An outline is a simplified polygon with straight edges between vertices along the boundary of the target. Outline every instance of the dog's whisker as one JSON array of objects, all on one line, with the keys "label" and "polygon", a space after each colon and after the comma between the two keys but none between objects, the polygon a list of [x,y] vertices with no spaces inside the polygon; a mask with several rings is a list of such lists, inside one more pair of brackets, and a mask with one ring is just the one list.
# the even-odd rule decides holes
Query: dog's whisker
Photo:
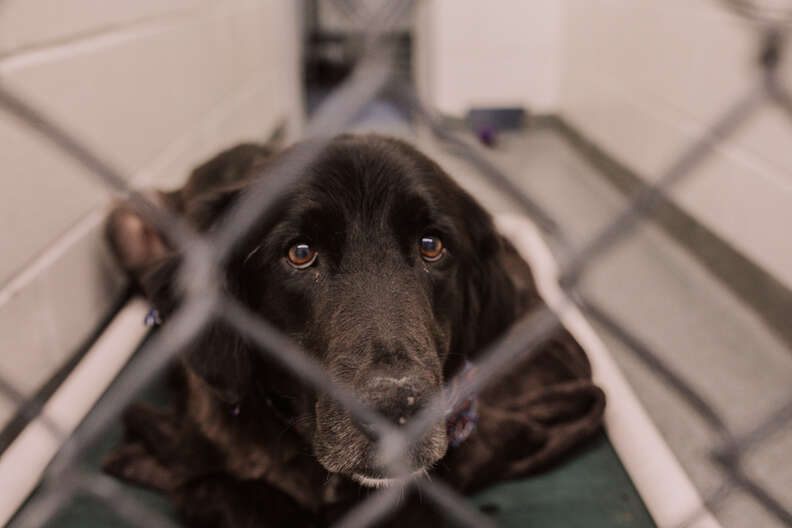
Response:
[{"label": "dog's whisker", "polygon": [[242,264],[244,265],[260,250],[262,246],[258,244],[253,250],[248,253],[244,259]]}]

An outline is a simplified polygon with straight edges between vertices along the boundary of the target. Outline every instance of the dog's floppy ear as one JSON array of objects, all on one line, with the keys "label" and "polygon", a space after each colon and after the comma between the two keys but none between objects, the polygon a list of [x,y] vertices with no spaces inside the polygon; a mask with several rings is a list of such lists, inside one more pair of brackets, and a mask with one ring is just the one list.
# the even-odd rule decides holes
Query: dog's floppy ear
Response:
[{"label": "dog's floppy ear", "polygon": [[[184,357],[187,367],[204,380],[220,399],[229,403],[240,402],[249,386],[251,366],[251,352],[244,339],[224,323],[215,321],[209,324],[187,348]],[[165,322],[171,317],[185,298],[180,288],[180,273],[183,262],[183,255],[172,251],[141,276],[139,281],[145,294]],[[236,185],[232,188],[216,190],[205,194],[185,206],[190,218],[199,229],[206,230],[211,226],[213,220],[222,216],[236,200],[240,191]],[[233,273],[226,270],[221,287],[233,296]]]},{"label": "dog's floppy ear", "polygon": [[[250,182],[278,149],[278,132],[265,144],[241,144],[224,151],[194,169],[185,185],[179,190],[167,193],[148,192],[154,202],[169,207],[173,213],[181,214],[193,228],[200,232],[210,231],[217,221],[225,216]],[[169,240],[128,204],[117,205],[107,220],[107,233],[110,246],[121,265],[152,303],[163,319],[167,320],[176,310],[182,299],[178,276],[183,260],[176,248],[175,240]],[[225,325],[213,322],[193,344],[184,357],[188,367],[209,384],[221,399],[231,402],[240,401],[249,384],[250,353],[242,338]],[[233,295],[233,272],[227,272],[223,286]]]},{"label": "dog's floppy ear", "polygon": [[[248,173],[243,174],[239,165],[245,162],[239,158],[239,146],[224,152],[194,170],[190,179],[183,189],[173,194],[179,196],[179,212],[191,227],[200,233],[208,234],[216,223],[227,215],[251,180]],[[178,272],[181,267],[183,258],[177,250],[170,250],[165,254],[147,265],[138,278],[145,294],[163,317],[172,313],[181,300]],[[206,173],[208,167],[213,168],[219,179],[215,185],[210,184],[211,179]],[[234,180],[228,177],[229,171],[234,173]],[[249,156],[254,156],[253,152],[247,151]]]},{"label": "dog's floppy ear", "polygon": [[[250,385],[251,357],[252,353],[244,339],[226,324],[219,321],[211,321],[185,348],[183,358],[186,366],[191,370],[211,388],[218,398],[230,404],[236,403],[242,400]],[[152,304],[166,324],[184,299],[178,285],[178,275],[182,260],[181,256],[173,254],[161,261],[141,278],[141,284]]]},{"label": "dog's floppy ear", "polygon": [[[195,169],[187,183],[178,193],[180,211],[192,226],[200,232],[209,232],[218,221],[226,216],[255,175],[257,166],[264,163],[273,152],[270,146],[244,144],[224,151]],[[187,366],[209,385],[219,398],[230,403],[238,402],[242,399],[250,384],[251,352],[244,339],[224,323],[213,321],[189,347],[184,357]],[[183,256],[174,250],[148,266],[138,279],[143,291],[166,322],[183,300],[183,294],[180,290],[179,274],[183,261]],[[222,289],[232,295],[238,294],[234,270],[224,270]]]},{"label": "dog's floppy ear", "polygon": [[474,356],[504,332],[516,318],[518,295],[507,268],[508,246],[497,231],[489,214],[471,197],[466,192],[458,201],[464,220],[465,229],[472,243],[473,255],[468,265],[466,290],[467,303],[466,324],[469,334],[467,341],[471,347],[465,352],[469,356]]}]

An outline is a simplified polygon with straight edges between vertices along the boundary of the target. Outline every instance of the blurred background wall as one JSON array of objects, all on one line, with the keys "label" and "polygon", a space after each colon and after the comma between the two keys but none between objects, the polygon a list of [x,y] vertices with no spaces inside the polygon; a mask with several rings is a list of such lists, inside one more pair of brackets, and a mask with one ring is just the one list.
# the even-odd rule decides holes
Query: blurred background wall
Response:
[{"label": "blurred background wall", "polygon": [[[542,0],[527,2],[513,0],[485,3],[468,0],[426,0],[418,4],[415,73],[420,92],[443,113],[461,115],[471,106],[523,106],[537,114],[556,113],[593,142],[648,181],[656,179],[693,137],[697,137],[754,83],[759,51],[752,26],[726,9],[719,0]],[[792,286],[792,240],[784,228],[792,222],[792,176],[791,136],[786,115],[768,106],[734,137],[717,147],[717,153],[698,169],[698,176],[679,185],[672,194],[686,211],[788,286]],[[788,57],[780,69],[786,79],[792,79],[792,62]]]},{"label": "blurred background wall", "polygon": [[[298,137],[303,115],[302,50],[307,12],[326,33],[350,31],[339,2],[309,3],[275,0],[190,0],[119,2],[92,0],[6,0],[0,4],[0,73],[6,82],[112,161],[138,185],[176,186],[194,165],[235,141],[264,139],[280,122],[287,121],[289,137]],[[397,23],[396,31],[411,32],[413,78],[426,101],[445,114],[461,116],[471,107],[521,106],[536,114],[556,114],[648,182],[658,177],[681,150],[748,88],[758,49],[751,26],[713,0],[501,0],[491,3],[468,0],[418,0],[411,17]],[[108,260],[99,231],[110,196],[77,166],[13,119],[0,112],[0,222],[0,369],[24,394],[39,389],[91,334],[122,290],[124,283]],[[792,219],[791,135],[783,113],[767,108],[723,145],[672,193],[681,207],[778,279],[792,287],[792,239],[784,230]],[[14,410],[0,397],[0,425]],[[781,71],[789,79],[792,74],[788,59]],[[367,10],[375,13],[382,2],[370,2]]]},{"label": "blurred background wall", "polygon": [[[560,112],[575,128],[649,181],[659,176],[692,138],[699,135],[757,82],[759,47],[752,26],[726,9],[719,0],[568,0],[565,4]],[[792,220],[792,134],[788,116],[768,104],[733,137],[724,142],[695,172],[696,176],[681,183],[672,193],[678,203],[689,213],[787,285],[792,287],[792,239],[786,231]],[[779,70],[787,85],[792,79],[792,60],[787,56]]]},{"label": "blurred background wall", "polygon": [[[131,2],[108,2],[101,0],[10,0],[0,3],[0,74],[6,83],[107,158],[139,185],[176,186],[194,165],[240,140],[263,140],[281,121],[289,123],[289,135],[297,136],[302,117],[300,71],[300,2],[273,0],[146,0]],[[6,114],[0,112],[0,256],[0,372],[26,395],[35,391],[71,358],[107,313],[123,289],[123,280],[108,258],[101,231],[110,197],[83,169]],[[0,397],[0,428],[10,417],[14,408]]]}]

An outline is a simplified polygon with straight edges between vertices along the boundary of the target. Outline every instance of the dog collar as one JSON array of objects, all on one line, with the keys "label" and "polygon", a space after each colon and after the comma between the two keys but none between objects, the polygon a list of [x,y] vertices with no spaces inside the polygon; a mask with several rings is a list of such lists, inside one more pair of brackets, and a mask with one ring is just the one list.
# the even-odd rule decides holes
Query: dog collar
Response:
[{"label": "dog collar", "polygon": [[446,391],[448,406],[445,414],[448,443],[452,447],[456,447],[466,440],[475,429],[478,422],[478,404],[475,392],[465,399],[459,400],[460,382],[468,381],[472,379],[477,369],[472,363],[466,360],[460,373],[452,379]]},{"label": "dog collar", "polygon": [[144,325],[148,327],[158,326],[162,324],[162,320],[160,314],[156,308],[151,308],[144,318]]}]

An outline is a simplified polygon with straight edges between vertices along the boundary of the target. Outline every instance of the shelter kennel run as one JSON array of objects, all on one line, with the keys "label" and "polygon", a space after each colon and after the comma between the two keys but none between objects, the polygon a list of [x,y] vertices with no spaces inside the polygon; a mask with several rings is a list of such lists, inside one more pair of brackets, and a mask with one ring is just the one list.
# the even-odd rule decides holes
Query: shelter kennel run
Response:
[{"label": "shelter kennel run", "polygon": [[[753,86],[678,155],[654,184],[643,186],[620,214],[581,247],[572,244],[554,217],[516,185],[469,135],[450,124],[424,103],[409,82],[387,35],[390,27],[413,2],[392,0],[373,12],[357,12],[354,2],[339,2],[349,19],[364,29],[364,50],[350,75],[331,93],[306,125],[303,136],[315,139],[317,153],[331,136],[345,129],[349,119],[385,90],[446,149],[472,166],[489,184],[517,200],[526,218],[499,218],[499,225],[533,266],[549,307],[530,314],[517,324],[519,329],[486,353],[478,368],[481,375],[462,384],[462,394],[470,395],[518,357],[528,354],[563,322],[590,354],[598,380],[609,395],[606,430],[656,523],[662,527],[719,526],[713,514],[734,490],[745,492],[781,523],[792,527],[792,506],[744,471],[744,457],[792,421],[792,401],[757,422],[755,430],[736,433],[692,383],[620,323],[619,319],[579,289],[581,278],[638,226],[658,205],[671,202],[669,191],[685,179],[695,178],[695,170],[721,141],[735,134],[761,108],[769,106],[786,116],[792,129],[792,91],[783,84],[777,69],[788,46],[787,37],[792,11],[739,0],[722,0],[722,4],[754,27],[760,50]],[[137,501],[106,476],[86,471],[75,462],[149,380],[169,364],[178,350],[212,320],[220,318],[312,386],[331,395],[356,418],[375,425],[387,459],[397,461],[430,425],[443,418],[443,403],[438,400],[404,430],[395,429],[360,403],[356,395],[330,382],[316,362],[265,321],[261,321],[221,290],[215,277],[231,247],[278,192],[295,181],[313,157],[293,160],[247,196],[212,239],[202,238],[173,213],[154,204],[130,185],[125,175],[103,156],[70,134],[66,128],[0,80],[0,108],[23,126],[30,127],[85,168],[85,172],[120,197],[129,199],[186,252],[184,281],[186,300],[175,316],[144,345],[137,361],[109,384],[107,394],[90,410],[104,387],[100,387],[82,403],[83,409],[66,418],[57,410],[84,381],[97,375],[88,355],[49,401],[26,397],[14,388],[13,379],[0,379],[0,390],[17,405],[17,411],[31,420],[0,460],[0,475],[27,464],[30,482],[15,496],[4,500],[4,520],[21,506],[12,526],[41,526],[75,494],[91,494],[109,503],[120,516],[134,523],[146,518],[146,526],[171,526],[174,522]],[[644,411],[587,319],[618,338],[705,422],[719,440],[709,453],[724,473],[722,484],[713,494],[701,498]],[[461,526],[491,526],[492,521],[437,480],[418,479],[379,491],[340,521],[339,526],[367,526],[396,508],[405,486],[416,486],[427,500],[435,501]],[[125,307],[104,335],[130,343],[129,354],[116,357],[112,373],[118,372],[145,333],[138,323],[146,309],[136,302]],[[653,452],[651,468],[641,461],[641,453],[630,452],[637,436],[643,449]],[[39,492],[22,507],[22,502],[43,473]],[[100,339],[96,344],[100,356],[112,353]],[[561,258],[561,269],[557,270],[552,251]],[[618,440],[632,435],[632,442]]]}]

